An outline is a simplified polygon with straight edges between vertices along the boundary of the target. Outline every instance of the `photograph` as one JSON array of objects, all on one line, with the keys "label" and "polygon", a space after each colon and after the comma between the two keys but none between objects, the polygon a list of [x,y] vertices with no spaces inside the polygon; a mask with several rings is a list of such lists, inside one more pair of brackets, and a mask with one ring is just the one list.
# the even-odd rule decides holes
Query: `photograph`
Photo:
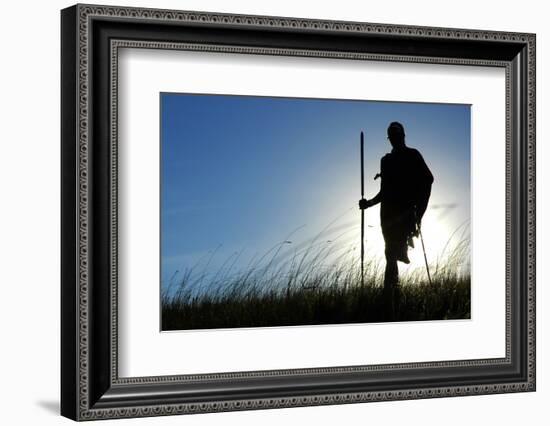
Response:
[{"label": "photograph", "polygon": [[407,321],[468,320],[471,313],[471,105],[463,104],[388,101],[381,99],[331,99],[160,92],[160,307],[161,331],[323,325]]}]

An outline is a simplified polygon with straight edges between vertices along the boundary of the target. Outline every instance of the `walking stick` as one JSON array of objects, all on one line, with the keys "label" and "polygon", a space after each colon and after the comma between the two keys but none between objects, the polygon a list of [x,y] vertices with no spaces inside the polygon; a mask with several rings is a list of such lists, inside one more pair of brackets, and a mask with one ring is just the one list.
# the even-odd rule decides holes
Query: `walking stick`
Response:
[{"label": "walking stick", "polygon": [[430,286],[432,285],[432,283],[429,269],[426,252],[424,242],[420,224],[418,225],[418,229],[420,237],[423,250],[424,257],[427,274]]},{"label": "walking stick", "polygon": [[[365,209],[361,209],[361,287],[365,286],[364,285],[364,223],[365,219],[364,214]],[[360,139],[360,153],[361,175],[361,198],[364,199],[364,134],[361,130]]]}]

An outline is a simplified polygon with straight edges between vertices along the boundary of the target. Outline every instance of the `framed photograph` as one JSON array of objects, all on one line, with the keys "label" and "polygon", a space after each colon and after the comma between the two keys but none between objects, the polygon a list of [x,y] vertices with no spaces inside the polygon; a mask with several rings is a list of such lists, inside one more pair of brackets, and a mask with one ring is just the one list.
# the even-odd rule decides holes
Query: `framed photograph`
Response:
[{"label": "framed photograph", "polygon": [[86,420],[515,392],[535,391],[535,34],[531,34],[87,5],[76,5],[61,11],[62,91],[62,151],[61,414],[73,420]]}]

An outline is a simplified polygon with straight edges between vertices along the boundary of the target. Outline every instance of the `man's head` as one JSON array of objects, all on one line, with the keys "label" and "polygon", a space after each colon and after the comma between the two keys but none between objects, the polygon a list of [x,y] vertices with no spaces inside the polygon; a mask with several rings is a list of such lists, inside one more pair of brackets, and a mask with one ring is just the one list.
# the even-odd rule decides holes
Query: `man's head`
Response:
[{"label": "man's head", "polygon": [[404,128],[402,124],[398,122],[391,122],[387,130],[388,138],[393,147],[397,147],[405,145],[405,135]]}]

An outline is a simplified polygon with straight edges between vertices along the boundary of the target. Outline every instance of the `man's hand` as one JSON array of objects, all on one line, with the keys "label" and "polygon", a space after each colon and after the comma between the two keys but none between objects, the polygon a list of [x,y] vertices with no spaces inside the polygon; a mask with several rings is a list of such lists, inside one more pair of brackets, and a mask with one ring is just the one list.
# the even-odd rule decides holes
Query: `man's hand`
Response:
[{"label": "man's hand", "polygon": [[415,229],[413,233],[413,236],[418,237],[419,235],[420,230],[421,226],[421,218],[418,214],[418,209],[416,205],[414,207],[413,205],[413,210],[415,225]]},{"label": "man's hand", "polygon": [[363,199],[359,200],[359,208],[362,210],[366,209],[370,207],[372,207],[373,204],[372,204],[371,200],[369,200],[362,198]]}]

